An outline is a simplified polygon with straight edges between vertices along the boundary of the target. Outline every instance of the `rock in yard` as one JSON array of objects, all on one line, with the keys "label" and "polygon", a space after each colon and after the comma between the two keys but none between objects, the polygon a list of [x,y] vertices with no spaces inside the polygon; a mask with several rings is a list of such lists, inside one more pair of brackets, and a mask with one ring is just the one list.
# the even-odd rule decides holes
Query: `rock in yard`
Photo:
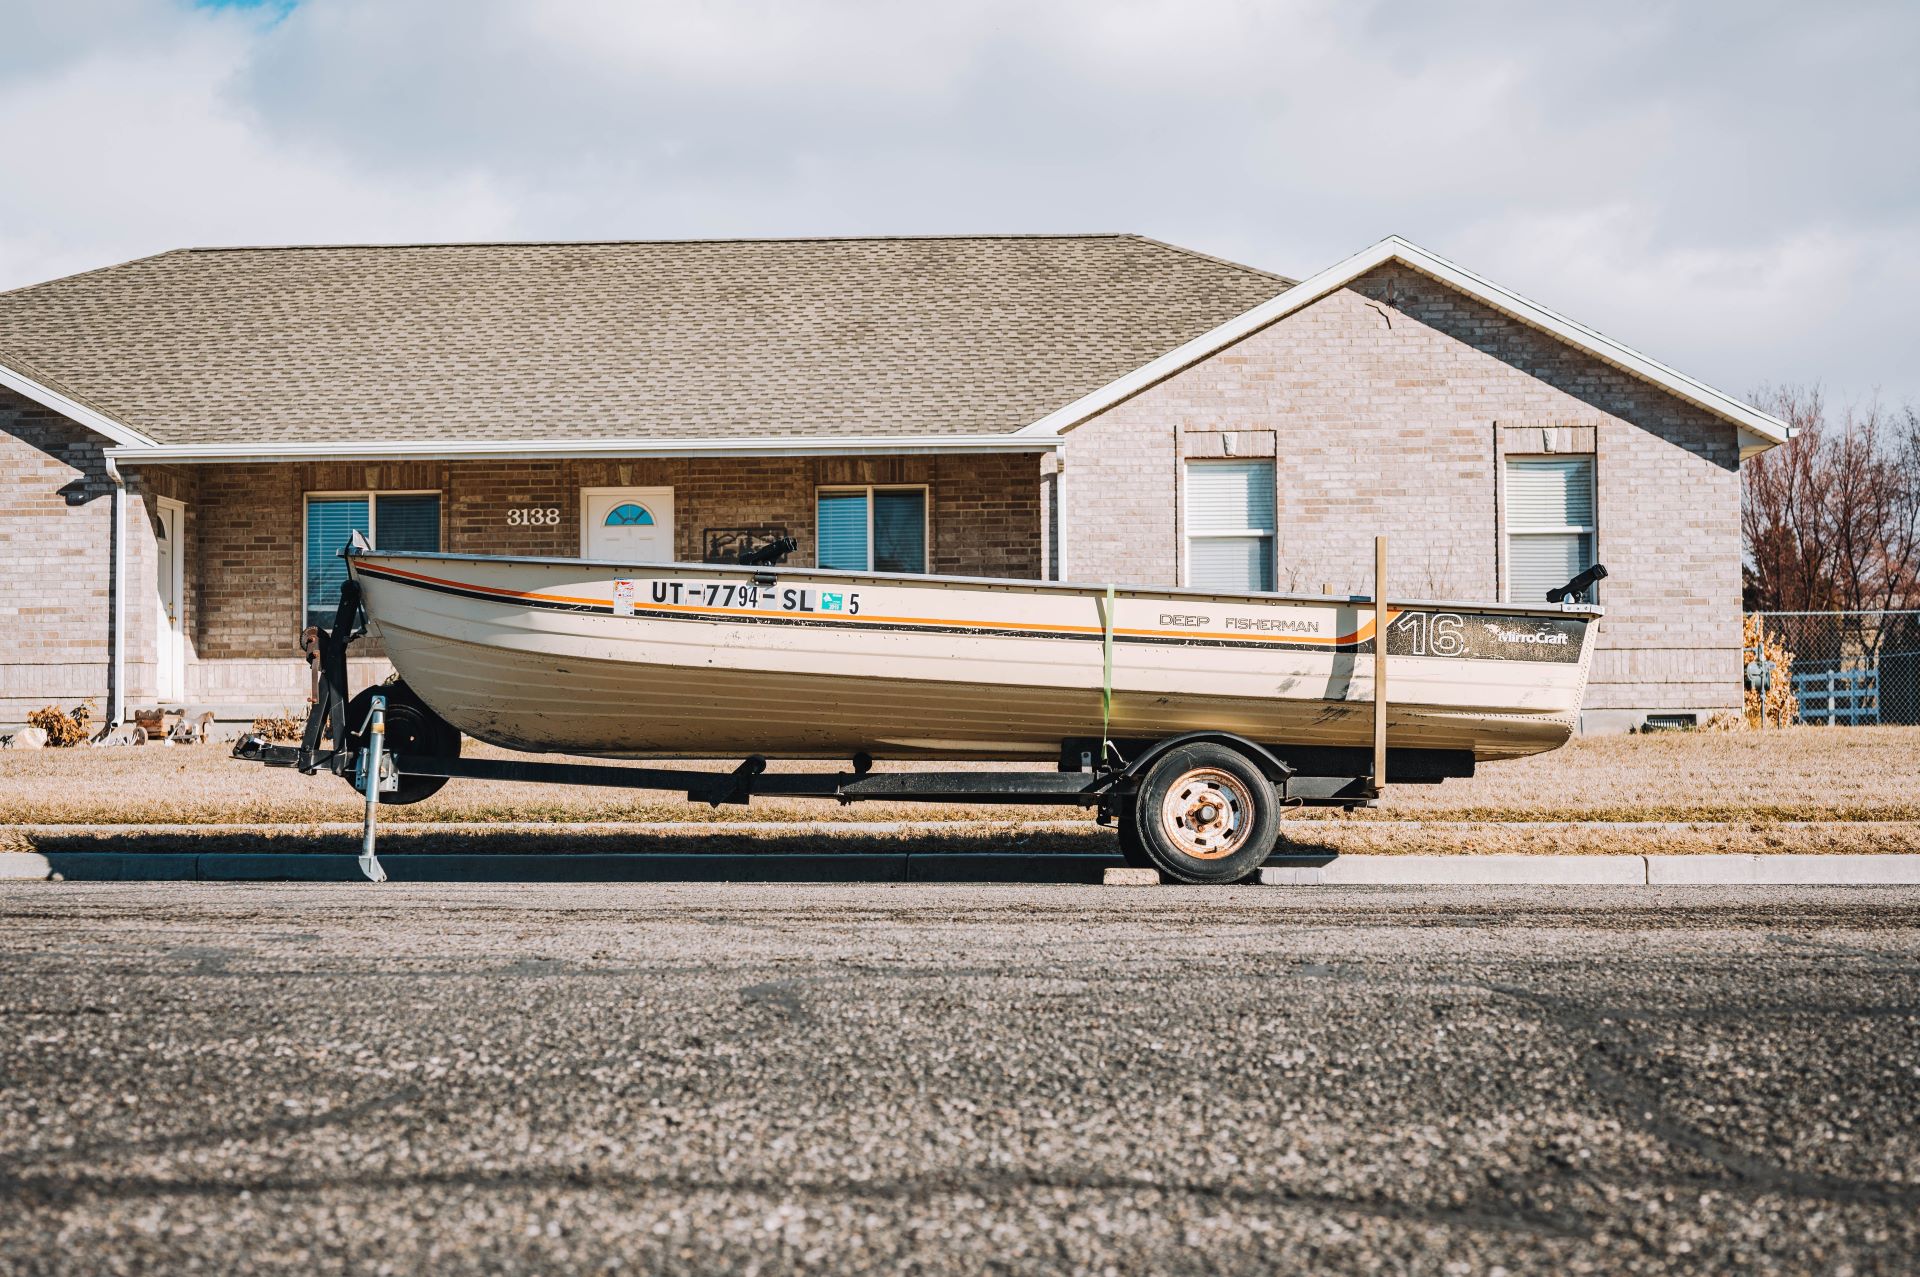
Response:
[{"label": "rock in yard", "polygon": [[14,749],[39,749],[45,747],[48,735],[44,729],[33,726],[26,726],[15,733],[8,739],[8,747]]}]

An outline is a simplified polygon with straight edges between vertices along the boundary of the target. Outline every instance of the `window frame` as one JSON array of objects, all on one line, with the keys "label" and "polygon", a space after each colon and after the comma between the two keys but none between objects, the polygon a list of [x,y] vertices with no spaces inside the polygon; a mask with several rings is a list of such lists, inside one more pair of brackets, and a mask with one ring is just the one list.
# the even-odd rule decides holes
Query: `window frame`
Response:
[{"label": "window frame", "polygon": [[[816,484],[815,493],[814,529],[815,551],[815,566],[819,568],[819,502],[823,495],[863,494],[866,500],[866,556],[868,565],[864,572],[881,573],[874,565],[874,493],[879,492],[917,491],[922,494],[923,519],[922,538],[923,560],[927,566],[921,573],[884,573],[888,575],[934,575],[932,568],[934,558],[931,531],[932,506],[931,483],[882,483],[878,484]],[[855,569],[824,569],[849,572]]]},{"label": "window frame", "polygon": [[[1252,457],[1187,457],[1182,460],[1179,475],[1180,534],[1180,576],[1182,588],[1197,589],[1192,580],[1193,540],[1261,538],[1269,544],[1270,552],[1267,557],[1270,575],[1267,583],[1251,592],[1271,593],[1276,591],[1279,568],[1277,556],[1277,527],[1279,516],[1277,458],[1256,456]],[[1219,529],[1195,532],[1191,526],[1192,505],[1189,480],[1194,467],[1213,463],[1244,465],[1250,463],[1267,465],[1274,484],[1273,518],[1274,528]]]},{"label": "window frame", "polygon": [[[1516,537],[1584,535],[1591,538],[1590,565],[1600,562],[1598,523],[1599,507],[1597,454],[1591,452],[1511,452],[1502,454],[1501,479],[1501,530],[1504,536],[1500,590],[1500,602],[1512,603],[1514,551],[1513,542]],[[1588,496],[1594,522],[1584,525],[1567,524],[1552,526],[1515,527],[1511,494],[1514,464],[1532,461],[1585,460],[1587,464]],[[1584,597],[1570,602],[1598,603],[1598,587],[1597,582],[1588,588]],[[1523,605],[1551,606],[1543,599],[1521,601]]]},{"label": "window frame", "polygon": [[312,500],[336,500],[364,498],[368,506],[368,539],[377,547],[377,498],[381,496],[411,496],[432,495],[439,499],[439,541],[444,551],[447,503],[444,489],[390,489],[316,490],[303,492],[302,499],[300,544],[302,561],[299,609],[300,629],[304,631],[310,623],[309,587],[310,573],[308,546],[309,511]]}]

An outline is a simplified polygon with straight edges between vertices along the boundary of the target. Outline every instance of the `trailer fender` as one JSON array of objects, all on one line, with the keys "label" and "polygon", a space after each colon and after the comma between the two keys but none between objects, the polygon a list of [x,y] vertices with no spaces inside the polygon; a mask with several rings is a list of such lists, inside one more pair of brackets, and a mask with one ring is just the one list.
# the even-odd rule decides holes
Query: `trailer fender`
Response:
[{"label": "trailer fender", "polygon": [[1215,731],[1200,731],[1185,734],[1157,742],[1131,761],[1121,774],[1120,781],[1134,785],[1158,759],[1173,750],[1191,744],[1203,742],[1220,744],[1245,754],[1275,786],[1283,789],[1295,770],[1264,746],[1234,733]]}]

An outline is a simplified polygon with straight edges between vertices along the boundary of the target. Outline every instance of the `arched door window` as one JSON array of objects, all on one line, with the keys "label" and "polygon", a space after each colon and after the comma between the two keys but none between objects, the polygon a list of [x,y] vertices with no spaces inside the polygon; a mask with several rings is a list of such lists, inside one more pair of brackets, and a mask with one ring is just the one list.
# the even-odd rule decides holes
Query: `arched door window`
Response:
[{"label": "arched door window", "polygon": [[617,506],[606,515],[603,523],[607,526],[652,526],[655,522],[653,515],[647,508],[637,503],[627,502]]}]

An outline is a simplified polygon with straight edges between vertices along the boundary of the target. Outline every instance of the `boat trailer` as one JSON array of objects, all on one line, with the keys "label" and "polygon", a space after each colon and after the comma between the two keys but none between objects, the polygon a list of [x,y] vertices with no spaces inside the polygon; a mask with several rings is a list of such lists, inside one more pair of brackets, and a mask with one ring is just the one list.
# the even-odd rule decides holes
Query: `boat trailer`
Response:
[{"label": "boat trailer", "polygon": [[[417,803],[454,778],[683,793],[689,802],[747,805],[755,796],[821,798],[840,802],[889,801],[1093,807],[1098,823],[1117,823],[1125,856],[1187,881],[1236,881],[1245,874],[1215,877],[1205,873],[1209,836],[1219,845],[1236,822],[1261,825],[1269,848],[1277,839],[1279,808],[1304,806],[1352,808],[1378,800],[1368,749],[1325,747],[1290,751],[1284,760],[1268,747],[1228,732],[1200,731],[1162,740],[1074,739],[1063,741],[1057,770],[925,770],[876,773],[870,755],[854,754],[846,771],[770,772],[765,757],[751,755],[729,771],[460,757],[460,734],[396,679],[348,697],[346,651],[365,631],[359,584],[350,579],[343,586],[332,628],[309,627],[301,641],[312,671],[311,707],[300,746],[277,744],[256,733],[237,740],[232,755],[242,760],[343,777],[365,798],[360,866],[372,881],[385,881],[376,848],[379,805]],[[1395,749],[1389,759],[1396,782],[1429,783],[1473,773],[1472,754],[1454,751]],[[1186,839],[1192,862],[1174,864],[1141,844],[1140,828],[1157,818]],[[1193,776],[1206,777],[1179,793],[1178,784]],[[1160,781],[1172,770],[1174,790]]]}]

